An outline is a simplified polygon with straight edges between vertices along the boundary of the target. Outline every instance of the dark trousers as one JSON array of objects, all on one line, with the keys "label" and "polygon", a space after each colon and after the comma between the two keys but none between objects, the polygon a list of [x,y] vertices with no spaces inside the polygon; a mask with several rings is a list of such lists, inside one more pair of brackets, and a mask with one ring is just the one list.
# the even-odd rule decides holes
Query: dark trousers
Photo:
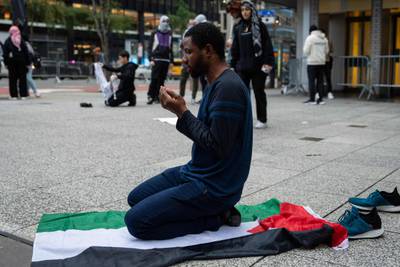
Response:
[{"label": "dark trousers", "polygon": [[[186,85],[190,75],[186,68],[182,68],[182,71],[180,81],[180,94],[183,98],[185,95]],[[192,95],[192,99],[195,99],[197,91],[198,91],[199,83],[199,79],[194,77],[193,82]]]},{"label": "dark trousers", "polygon": [[161,85],[162,86],[164,86],[165,80],[166,80],[169,68],[169,62],[161,61],[155,61],[155,64],[152,68],[151,78],[151,82],[149,87],[148,96],[153,99],[157,99],[159,95]]},{"label": "dark trousers", "polygon": [[315,102],[315,94],[318,93],[321,100],[322,100],[323,96],[323,80],[325,65],[308,65],[307,68],[308,77],[309,85],[310,100]]},{"label": "dark trousers", "polygon": [[146,181],[134,189],[128,196],[128,203],[131,208],[126,214],[125,221],[128,230],[134,237],[145,240],[159,240],[168,239],[189,234],[197,234],[207,230],[216,231],[223,223],[219,215],[228,210],[236,203],[230,201],[217,199],[209,195],[206,188],[203,183],[187,180],[182,177],[180,173],[180,167],[176,167],[168,170]]},{"label": "dark trousers", "polygon": [[333,59],[331,56],[330,61],[326,62],[324,69],[324,75],[326,83],[326,88],[324,96],[325,96],[329,93],[332,93],[332,84],[331,75],[333,64]]},{"label": "dark trousers", "polygon": [[260,122],[265,123],[267,122],[267,97],[265,91],[266,73],[260,70],[256,71],[252,71],[240,72],[239,75],[249,90],[250,90],[250,80],[252,83],[253,89],[255,96],[256,102],[256,106],[257,118]]},{"label": "dark trousers", "polygon": [[129,105],[133,105],[132,106],[136,105],[136,95],[135,95],[132,90],[132,93],[128,93],[124,91],[120,91],[118,90],[115,94],[115,99],[113,94],[107,101],[107,105],[111,107],[116,107],[126,102],[129,102]]},{"label": "dark trousers", "polygon": [[11,64],[8,66],[9,74],[9,86],[10,96],[13,97],[18,97],[18,91],[20,97],[27,97],[28,95],[27,83],[27,79],[26,75],[28,70],[26,66],[22,64]]}]

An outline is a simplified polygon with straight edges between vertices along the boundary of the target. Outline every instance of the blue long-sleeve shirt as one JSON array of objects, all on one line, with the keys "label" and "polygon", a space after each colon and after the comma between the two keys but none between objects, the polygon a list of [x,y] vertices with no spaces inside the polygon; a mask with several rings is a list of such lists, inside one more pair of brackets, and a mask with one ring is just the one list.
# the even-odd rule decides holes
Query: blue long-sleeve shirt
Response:
[{"label": "blue long-sleeve shirt", "polygon": [[197,118],[189,111],[186,111],[178,121],[177,125],[177,129],[182,133],[191,139],[194,143],[192,149],[192,160],[181,168],[181,173],[186,179],[200,181],[205,184],[210,194],[215,197],[226,198],[236,201],[240,199],[244,184],[248,176],[250,167],[252,152],[252,115],[251,104],[248,90],[238,75],[231,70],[225,70],[217,79],[206,88]]}]

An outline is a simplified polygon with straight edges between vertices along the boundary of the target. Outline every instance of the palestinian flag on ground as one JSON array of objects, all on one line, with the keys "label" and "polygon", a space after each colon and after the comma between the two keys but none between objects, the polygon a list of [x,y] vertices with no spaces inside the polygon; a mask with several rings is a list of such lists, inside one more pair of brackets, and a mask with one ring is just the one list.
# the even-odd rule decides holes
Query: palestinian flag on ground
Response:
[{"label": "palestinian flag on ground", "polygon": [[32,267],[50,267],[110,266],[166,266],[189,260],[200,260],[238,257],[274,255],[299,247],[312,248],[321,244],[326,244],[335,248],[344,248],[348,247],[347,232],[341,225],[328,222],[317,215],[309,208],[288,203],[281,203],[274,198],[264,203],[252,206],[238,206],[243,221],[240,227],[232,227],[224,226],[214,232],[209,231],[194,235],[189,235],[168,240],[158,241],[144,241],[136,239],[129,234],[124,224],[124,211],[93,212],[72,214],[44,214],[38,227],[33,250]]}]

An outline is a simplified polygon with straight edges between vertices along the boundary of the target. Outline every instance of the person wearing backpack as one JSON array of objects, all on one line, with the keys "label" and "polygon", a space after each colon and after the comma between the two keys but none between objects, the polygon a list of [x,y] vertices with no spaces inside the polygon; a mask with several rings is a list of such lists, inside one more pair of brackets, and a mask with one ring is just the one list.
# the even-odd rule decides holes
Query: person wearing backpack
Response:
[{"label": "person wearing backpack", "polygon": [[152,104],[155,102],[159,102],[159,97],[160,87],[164,85],[168,73],[169,67],[173,62],[173,46],[172,33],[171,28],[169,22],[169,18],[166,16],[161,16],[159,25],[157,29],[152,33],[150,42],[149,51],[149,60],[152,67],[151,77],[151,81],[148,92],[148,100],[147,104]]},{"label": "person wearing backpack", "polygon": [[[33,73],[33,69],[36,69],[34,68],[39,67],[40,61],[37,60],[38,58],[27,36],[23,39],[25,39],[25,43],[28,51],[29,56],[31,59],[31,63],[28,67],[28,71],[26,76],[27,82],[27,90],[32,89],[33,93],[37,98],[40,97],[40,93],[38,92],[37,87],[32,75]],[[38,62],[36,65],[35,62]]]}]

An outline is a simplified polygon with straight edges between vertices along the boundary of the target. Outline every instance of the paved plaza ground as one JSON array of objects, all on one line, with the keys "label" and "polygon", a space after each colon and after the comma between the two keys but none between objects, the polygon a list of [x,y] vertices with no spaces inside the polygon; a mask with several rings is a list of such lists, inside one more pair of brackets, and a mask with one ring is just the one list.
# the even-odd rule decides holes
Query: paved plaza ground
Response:
[{"label": "paved plaza ground", "polygon": [[[126,198],[131,189],[148,178],[167,168],[188,162],[192,143],[172,126],[152,119],[159,117],[174,117],[171,113],[162,109],[159,105],[146,106],[145,83],[139,86],[137,107],[106,108],[92,81],[68,82],[58,85],[51,81],[41,82],[40,87],[47,89],[41,98],[22,101],[10,101],[1,89],[5,82],[0,81],[0,231],[33,241],[38,221],[43,213],[73,212],[116,209],[127,210]],[[347,199],[352,196],[366,196],[375,190],[391,190],[400,183],[400,103],[359,101],[355,98],[338,98],[322,106],[303,105],[304,96],[282,96],[278,90],[269,90],[268,129],[255,130],[252,167],[240,204],[256,204],[271,198],[309,206],[323,217],[336,221],[348,206]],[[330,265],[351,266],[398,266],[400,255],[400,214],[381,213],[385,233],[383,237],[373,240],[352,241],[348,250],[337,252],[325,246],[312,250],[297,249],[277,256],[234,259],[184,263],[178,266],[326,266]],[[0,266],[28,266],[31,250],[30,246],[0,236]],[[94,107],[85,109],[79,107],[79,102],[92,102]],[[198,105],[188,105],[193,112],[197,112]],[[176,81],[171,86],[178,87]]]}]

